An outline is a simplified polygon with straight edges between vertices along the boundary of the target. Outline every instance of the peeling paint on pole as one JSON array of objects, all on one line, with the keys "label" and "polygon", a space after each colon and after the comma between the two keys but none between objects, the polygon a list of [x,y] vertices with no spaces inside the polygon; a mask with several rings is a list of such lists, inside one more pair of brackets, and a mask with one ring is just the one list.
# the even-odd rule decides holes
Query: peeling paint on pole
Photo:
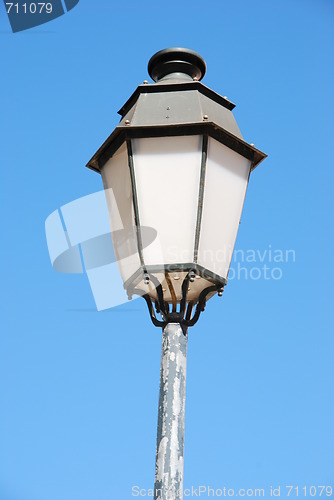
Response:
[{"label": "peeling paint on pole", "polygon": [[186,375],[187,330],[182,328],[179,323],[168,323],[163,331],[162,341],[158,421],[157,448],[154,498],[162,500],[182,500],[183,495],[184,436],[185,424],[185,399]]}]

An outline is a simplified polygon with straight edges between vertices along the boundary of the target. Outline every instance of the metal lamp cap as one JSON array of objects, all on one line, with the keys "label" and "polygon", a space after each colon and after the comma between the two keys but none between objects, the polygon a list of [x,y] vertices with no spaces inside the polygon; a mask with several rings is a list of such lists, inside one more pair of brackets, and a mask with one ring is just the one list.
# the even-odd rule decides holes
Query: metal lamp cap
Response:
[{"label": "metal lamp cap", "polygon": [[177,47],[175,48],[168,48],[158,52],[152,56],[148,64],[148,72],[152,79],[156,82],[170,75],[180,75],[177,77],[182,79],[186,74],[186,78],[200,81],[204,77],[206,70],[206,64],[204,59],[199,54],[192,50],[184,48]]}]

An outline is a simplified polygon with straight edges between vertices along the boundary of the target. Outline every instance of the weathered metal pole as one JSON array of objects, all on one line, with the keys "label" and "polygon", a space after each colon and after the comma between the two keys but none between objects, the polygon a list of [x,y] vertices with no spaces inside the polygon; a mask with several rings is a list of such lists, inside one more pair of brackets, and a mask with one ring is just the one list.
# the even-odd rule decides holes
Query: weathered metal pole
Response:
[{"label": "weathered metal pole", "polygon": [[182,327],[179,323],[168,323],[163,330],[162,341],[158,421],[154,499],[165,500],[182,500],[183,496],[184,441],[185,421],[186,362],[187,346],[187,328]]}]

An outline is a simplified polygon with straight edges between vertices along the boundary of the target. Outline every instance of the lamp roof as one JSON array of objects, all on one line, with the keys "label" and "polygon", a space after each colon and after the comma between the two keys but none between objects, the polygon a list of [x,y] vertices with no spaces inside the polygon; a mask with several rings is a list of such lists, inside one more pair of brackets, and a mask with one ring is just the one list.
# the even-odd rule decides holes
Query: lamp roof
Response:
[{"label": "lamp roof", "polygon": [[173,48],[163,50],[155,54],[149,61],[148,69],[150,74],[157,82],[153,84],[146,82],[138,86],[136,90],[118,112],[121,116],[120,123],[87,164],[87,167],[99,172],[102,167],[126,139],[142,137],[154,137],[184,135],[207,134],[215,138],[238,153],[252,161],[252,170],[267,156],[252,145],[244,141],[232,112],[235,106],[232,102],[218,94],[198,81],[204,76],[206,68],[204,59],[197,53],[188,49]]}]

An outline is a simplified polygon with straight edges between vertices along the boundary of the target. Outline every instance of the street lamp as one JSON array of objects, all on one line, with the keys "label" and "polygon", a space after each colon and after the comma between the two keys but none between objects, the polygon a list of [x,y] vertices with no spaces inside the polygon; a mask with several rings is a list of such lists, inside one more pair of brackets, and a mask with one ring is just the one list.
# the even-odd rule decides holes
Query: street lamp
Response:
[{"label": "street lamp", "polygon": [[149,61],[148,72],[156,83],[150,84],[146,81],[138,87],[119,112],[122,117],[120,123],[87,164],[89,168],[101,173],[107,201],[114,248],[120,272],[129,298],[136,294],[145,298],[154,325],[163,327],[155,482],[155,498],[182,500],[187,330],[196,323],[208,299],[217,293],[221,296],[226,283],[250,173],[267,155],[244,141],[232,113],[235,105],[225,97],[219,95],[200,82],[206,72],[206,63],[200,55],[190,49],[172,48],[157,52]]}]

